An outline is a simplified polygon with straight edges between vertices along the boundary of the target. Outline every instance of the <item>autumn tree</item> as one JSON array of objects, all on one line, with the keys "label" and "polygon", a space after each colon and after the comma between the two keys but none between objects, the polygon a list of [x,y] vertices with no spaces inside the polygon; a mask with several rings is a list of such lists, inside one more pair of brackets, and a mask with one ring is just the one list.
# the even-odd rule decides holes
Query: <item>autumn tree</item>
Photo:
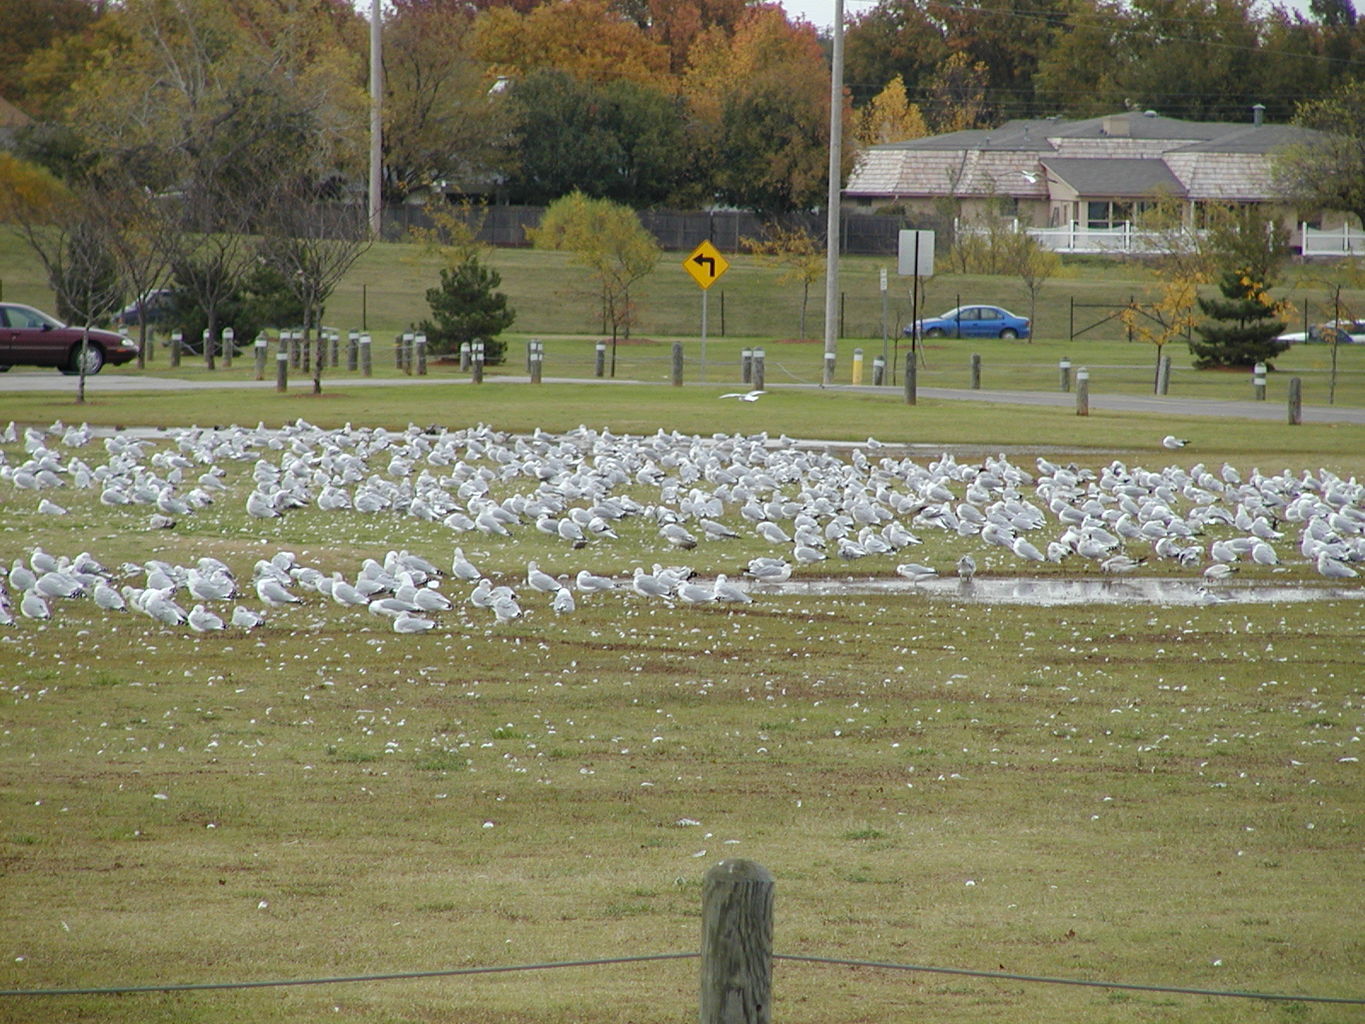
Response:
[{"label": "autumn tree", "polygon": [[0,96],[19,105],[35,116],[40,114],[40,107],[46,106],[46,94],[32,90],[33,80],[27,73],[26,64],[34,55],[59,48],[64,41],[77,37],[99,18],[99,9],[84,0],[0,0],[0,23],[4,28],[7,57],[0,64]]},{"label": "autumn tree", "polygon": [[806,319],[811,286],[821,279],[825,272],[826,258],[822,245],[802,226],[788,228],[774,221],[765,227],[765,238],[740,238],[742,248],[756,255],[761,263],[782,268],[780,283],[800,283],[802,290],[799,326],[799,338],[806,338]]},{"label": "autumn tree", "polygon": [[873,7],[854,10],[852,20],[845,33],[845,80],[851,88],[854,103],[861,108],[884,86],[898,76],[909,92],[920,96],[919,87],[949,54],[942,21],[934,16],[923,0],[879,0]]},{"label": "autumn tree", "polygon": [[1346,80],[1327,97],[1302,105],[1295,118],[1296,125],[1321,133],[1312,138],[1287,147],[1277,159],[1276,174],[1281,185],[1303,211],[1315,213],[1326,209],[1351,212],[1365,226],[1365,80]]},{"label": "autumn tree", "polygon": [[[700,127],[699,156],[715,168],[716,195],[721,201],[769,216],[823,205],[828,167],[829,83],[827,67],[813,26],[788,24],[780,8],[758,7],[749,12],[731,40],[713,29],[693,46],[693,59],[685,82],[690,108]],[[853,160],[853,146],[845,146],[845,175]],[[846,109],[844,123],[850,129],[854,119]]]},{"label": "autumn tree", "polygon": [[491,88],[485,64],[473,55],[470,44],[473,16],[461,3],[398,4],[383,26],[384,98],[383,106],[384,190],[386,202],[399,202],[416,189],[442,181],[462,192],[472,192],[505,170],[509,157],[504,140],[512,128],[505,92]]},{"label": "autumn tree", "polygon": [[667,79],[669,55],[665,46],[649,38],[635,23],[613,10],[607,0],[568,0],[537,6],[524,15],[502,6],[483,12],[475,22],[473,53],[489,67],[489,74],[515,80],[543,70],[556,70],[584,81],[601,84],[622,79],[649,84],[661,84]]},{"label": "autumn tree", "polygon": [[910,102],[901,75],[897,73],[885,88],[856,114],[855,132],[858,142],[864,147],[910,140],[927,136],[929,131],[918,104]]},{"label": "autumn tree", "polygon": [[618,336],[627,336],[637,314],[629,292],[635,283],[654,271],[661,254],[659,246],[631,209],[603,199],[595,199],[575,191],[548,206],[538,228],[527,231],[536,248],[571,252],[574,263],[586,268],[593,278],[601,304],[603,318],[611,332],[611,372],[614,377]]},{"label": "autumn tree", "polygon": [[695,184],[701,178],[679,101],[652,87],[623,79],[600,84],[577,79],[561,71],[540,71],[515,84],[507,95],[516,126],[517,163],[508,174],[507,191],[516,201],[544,205],[576,189],[587,195],[642,208],[696,196]]},{"label": "autumn tree", "polygon": [[1173,276],[1163,276],[1156,298],[1149,302],[1130,301],[1120,313],[1120,319],[1134,337],[1155,347],[1156,354],[1153,389],[1155,393],[1160,394],[1161,368],[1165,344],[1182,337],[1187,337],[1197,322],[1196,305],[1199,282],[1197,278],[1176,272]]},{"label": "autumn tree", "polygon": [[926,118],[936,133],[947,133],[986,126],[990,110],[987,100],[988,73],[983,62],[973,62],[964,51],[956,51],[934,70],[927,83],[924,107]]}]

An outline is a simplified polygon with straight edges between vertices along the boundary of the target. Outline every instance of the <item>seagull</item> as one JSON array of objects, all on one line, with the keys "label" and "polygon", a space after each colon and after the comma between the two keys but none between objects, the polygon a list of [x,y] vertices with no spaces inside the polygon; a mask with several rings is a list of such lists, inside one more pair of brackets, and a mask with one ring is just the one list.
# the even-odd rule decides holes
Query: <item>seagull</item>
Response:
[{"label": "seagull", "polygon": [[1163,448],[1172,449],[1179,449],[1185,447],[1190,443],[1188,439],[1180,438],[1173,435],[1166,435],[1162,441]]},{"label": "seagull", "polygon": [[402,612],[393,619],[392,627],[395,632],[406,634],[422,633],[435,628],[436,624],[433,620],[413,615],[407,612]]},{"label": "seagull", "polygon": [[195,604],[188,614],[187,623],[194,632],[203,632],[223,630],[225,625],[222,619],[217,615],[205,608],[203,604]]},{"label": "seagull", "polygon": [[301,599],[287,590],[278,580],[270,576],[266,576],[256,581],[255,585],[258,596],[263,602],[272,607],[281,607],[288,604],[301,603]]},{"label": "seagull", "polygon": [[971,582],[975,574],[977,567],[974,558],[969,554],[965,554],[958,559],[956,567],[958,575],[961,580],[965,582]]},{"label": "seagull", "polygon": [[592,593],[616,589],[616,583],[611,579],[606,577],[594,575],[585,570],[581,570],[575,577],[575,586],[582,593]]},{"label": "seagull", "polygon": [[752,603],[752,598],[746,591],[736,584],[730,581],[724,573],[717,575],[713,589],[714,597],[718,601],[741,603]]},{"label": "seagull", "polygon": [[540,570],[536,561],[530,561],[527,565],[527,573],[526,578],[528,586],[537,591],[553,594],[557,593],[561,588],[560,582],[552,576]]},{"label": "seagull", "polygon": [[576,609],[576,605],[572,592],[566,587],[561,587],[556,592],[552,600],[552,609],[557,613],[573,613]]},{"label": "seagull", "polygon": [[230,621],[232,626],[241,629],[251,629],[262,624],[264,620],[263,616],[241,605],[236,605],[234,609]]},{"label": "seagull", "polygon": [[724,399],[735,399],[747,402],[755,402],[767,392],[760,390],[752,390],[747,392],[731,392],[720,395],[719,398]]},{"label": "seagull", "polygon": [[923,581],[937,576],[937,570],[929,566],[917,563],[905,563],[896,565],[895,570],[897,574],[910,580],[915,583]]}]

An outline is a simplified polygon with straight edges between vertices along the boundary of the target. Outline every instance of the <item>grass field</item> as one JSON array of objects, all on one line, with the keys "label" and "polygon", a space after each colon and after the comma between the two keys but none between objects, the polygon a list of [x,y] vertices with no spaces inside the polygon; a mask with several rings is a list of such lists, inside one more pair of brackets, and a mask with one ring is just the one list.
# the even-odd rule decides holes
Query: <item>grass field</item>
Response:
[{"label": "grass field", "polygon": [[[110,507],[72,486],[37,493],[0,478],[0,562],[88,551],[106,565],[220,557],[245,581],[255,561],[287,549],[302,563],[353,577],[363,560],[404,548],[447,566],[458,543],[494,581],[519,586],[526,616],[501,625],[463,601],[468,585],[441,583],[458,604],[426,635],[396,635],[387,620],[312,597],[253,630],[200,634],[98,609],[87,598],[54,602],[54,618],[0,629],[0,990],[321,978],[690,952],[699,945],[701,876],[721,857],[758,860],[777,878],[776,945],[780,953],[1178,987],[1361,998],[1365,956],[1361,933],[1365,602],[1357,598],[1271,604],[1020,606],[914,593],[759,594],[752,605],[667,605],[624,594],[580,595],[577,612],[559,617],[522,583],[530,559],[555,575],[682,562],[736,577],[756,550],[752,536],[673,551],[642,516],[619,525],[620,541],[577,552],[526,525],[507,539],[464,533],[395,512],[338,514],[307,506],[267,522],[244,511],[257,461],[282,465],[308,453],[300,440],[224,461],[226,492],[170,530],[148,531],[146,506]],[[1365,474],[1359,427],[1067,413],[820,391],[776,391],[756,404],[718,402],[715,388],[572,384],[347,388],[339,377],[319,396],[231,391],[151,396],[101,393],[79,408],[65,395],[0,395],[0,424],[319,424],[574,431],[580,423],[621,434],[778,435],[930,445],[911,454],[925,466],[952,444],[965,464],[1000,450],[1033,473],[1035,454],[1080,467],[1129,466]],[[0,999],[0,1020],[59,1022],[652,1022],[696,1020],[695,960],[520,973],[266,989]],[[778,961],[774,1021],[861,1021],[1343,1024],[1361,1019],[1361,1007],[1082,988]],[[796,576],[889,577],[900,558],[951,568],[970,540],[924,530],[924,545],[893,556],[799,569]],[[1062,341],[1010,349],[1046,358],[986,361],[987,387],[1051,387]],[[482,447],[463,453],[499,496],[537,487]],[[1284,540],[1281,566],[1243,566],[1251,584],[1311,584],[1316,577]],[[595,336],[565,320],[550,347],[573,346],[583,366]],[[172,434],[158,437],[145,465],[163,479],[174,470]],[[70,450],[51,438],[51,449],[96,468],[109,460],[100,442]],[[621,489],[645,505],[665,503],[667,487],[634,481]],[[1117,377],[1129,345],[1114,338],[1094,345]],[[818,347],[778,345],[802,356],[793,377],[818,366]],[[1002,554],[985,554],[983,577],[1018,572]],[[1067,563],[1031,571],[1068,579],[1097,571]],[[1170,431],[1197,438],[1181,453],[1159,447]],[[10,264],[5,297],[42,299],[17,281]],[[1142,571],[1172,579],[1190,571],[1156,561]],[[394,479],[387,457],[370,459],[365,474]],[[18,442],[1,449],[10,468],[28,458]],[[694,487],[661,462],[678,498]],[[43,497],[68,507],[63,517],[38,512]]]}]

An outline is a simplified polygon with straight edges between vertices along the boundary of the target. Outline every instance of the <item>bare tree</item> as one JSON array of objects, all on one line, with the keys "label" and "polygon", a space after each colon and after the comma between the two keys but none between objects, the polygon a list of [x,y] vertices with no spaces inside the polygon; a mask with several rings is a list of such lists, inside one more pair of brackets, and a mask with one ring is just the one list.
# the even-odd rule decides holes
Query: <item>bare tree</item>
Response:
[{"label": "bare tree", "polygon": [[[371,245],[363,211],[355,204],[317,200],[295,189],[277,196],[269,216],[261,251],[264,261],[282,275],[290,291],[304,310],[304,346],[312,345],[312,331],[320,330],[324,305],[341,279]],[[321,394],[325,360],[319,339],[318,356],[313,361],[313,394]]]}]

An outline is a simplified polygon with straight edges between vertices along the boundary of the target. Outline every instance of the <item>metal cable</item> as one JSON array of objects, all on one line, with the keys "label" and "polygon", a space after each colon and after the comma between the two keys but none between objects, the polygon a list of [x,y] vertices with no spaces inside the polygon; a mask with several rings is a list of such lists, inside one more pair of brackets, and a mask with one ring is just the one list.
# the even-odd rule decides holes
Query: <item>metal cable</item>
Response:
[{"label": "metal cable", "polygon": [[[78,996],[292,987],[398,980],[410,980],[638,963],[700,958],[700,953],[659,954],[560,962],[300,979],[282,979],[241,982],[217,982],[22,990],[0,990],[0,997]],[[1365,998],[1281,994],[1061,978],[968,969],[774,953],[773,959],[791,962],[965,976],[991,980],[1075,986],[1170,994],[1343,1005],[1365,1005]]]},{"label": "metal cable", "polygon": [[700,953],[675,953],[536,964],[496,966],[303,979],[283,979],[242,982],[217,982],[25,990],[0,990],[0,997],[30,996],[120,995],[124,994],[306,986],[396,980],[408,980],[569,968],[695,958],[700,957]]},{"label": "metal cable", "polygon": [[1078,979],[1070,979],[968,969],[860,961],[809,956],[774,954],[774,959],[798,962],[968,976],[987,979],[1163,993],[1268,1000],[1357,1005],[1365,1005],[1365,998],[1335,997],[1278,994],[1225,990],[1215,990],[1176,986],[1165,986]]}]

